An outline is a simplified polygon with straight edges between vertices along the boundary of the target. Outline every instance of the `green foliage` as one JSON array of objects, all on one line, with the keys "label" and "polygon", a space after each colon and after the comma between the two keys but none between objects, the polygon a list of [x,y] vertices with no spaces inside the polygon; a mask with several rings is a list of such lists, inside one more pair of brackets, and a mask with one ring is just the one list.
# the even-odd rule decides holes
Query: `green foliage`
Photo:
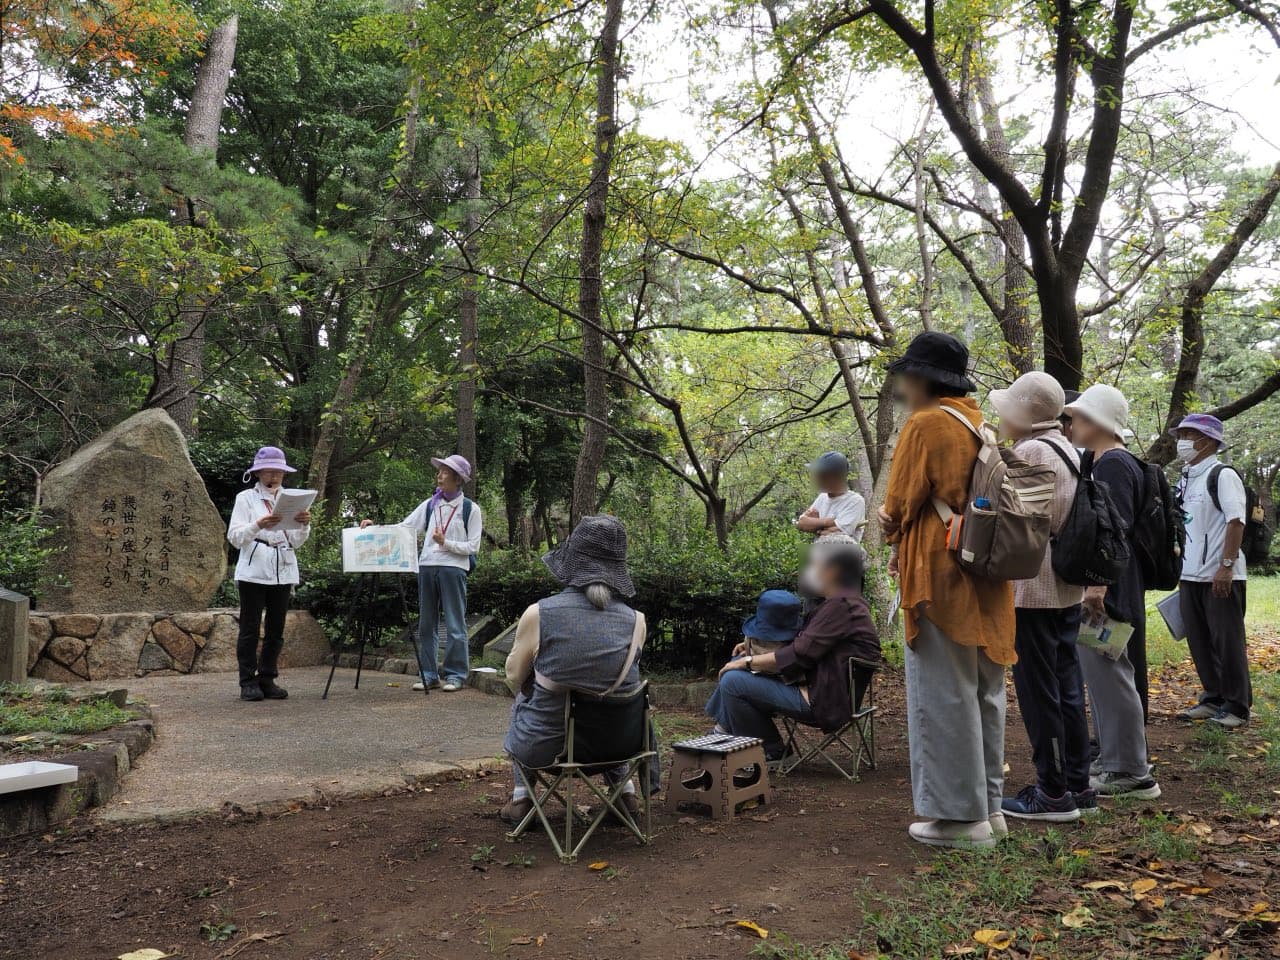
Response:
[{"label": "green foliage", "polygon": [[0,586],[38,600],[43,568],[54,550],[46,543],[55,532],[27,513],[0,509],[0,542],[5,546],[0,552]]},{"label": "green foliage", "polygon": [[104,698],[75,701],[70,700],[64,689],[38,695],[28,686],[12,684],[0,684],[0,734],[12,735],[45,732],[68,734],[89,734],[101,731],[133,719],[133,715]]}]

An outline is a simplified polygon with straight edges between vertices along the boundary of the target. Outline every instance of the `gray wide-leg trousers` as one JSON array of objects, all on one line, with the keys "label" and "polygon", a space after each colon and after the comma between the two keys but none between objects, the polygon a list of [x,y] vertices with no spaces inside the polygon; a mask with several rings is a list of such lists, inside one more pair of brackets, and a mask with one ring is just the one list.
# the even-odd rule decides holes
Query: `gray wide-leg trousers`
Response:
[{"label": "gray wide-leg trousers", "polygon": [[915,645],[905,651],[911,779],[915,813],[925,818],[973,822],[983,820],[1000,811],[1003,797],[1004,740],[1006,704],[1005,667],[992,662],[981,648],[955,643],[930,621],[921,616]]}]

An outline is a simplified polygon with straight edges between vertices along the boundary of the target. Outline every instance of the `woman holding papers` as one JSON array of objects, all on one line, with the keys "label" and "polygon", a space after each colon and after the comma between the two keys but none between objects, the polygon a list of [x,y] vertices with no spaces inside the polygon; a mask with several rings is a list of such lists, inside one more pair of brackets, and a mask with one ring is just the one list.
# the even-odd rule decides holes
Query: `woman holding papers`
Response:
[{"label": "woman holding papers", "polygon": [[[1149,762],[1142,703],[1137,686],[1134,667],[1125,645],[1106,651],[1082,642],[1080,662],[1101,754],[1091,770],[1090,787],[1103,797],[1157,798],[1162,794]],[[1073,442],[1089,451],[1093,478],[1106,485],[1126,535],[1132,543],[1136,518],[1144,497],[1144,474],[1141,464],[1126,450],[1123,439],[1129,416],[1129,404],[1121,392],[1108,384],[1094,384],[1064,408],[1071,417]],[[1133,548],[1129,566],[1113,585],[1086,587],[1083,601],[1085,626],[1100,624],[1118,633],[1129,632],[1122,625],[1130,626],[1136,647],[1145,645],[1145,603],[1138,550]]]},{"label": "woman holding papers", "polygon": [[[295,549],[308,539],[310,514],[305,508],[287,519],[276,511],[285,475],[297,471],[288,465],[284,454],[278,447],[266,446],[259,448],[253,463],[243,476],[245,482],[253,481],[253,486],[237,495],[226,537],[240,552],[235,574],[241,604],[237,648],[241,700],[287,699],[287,691],[275,683],[278,674],[277,663],[282,646],[285,621],[292,588],[300,581]],[[265,633],[258,647],[265,612]]]}]

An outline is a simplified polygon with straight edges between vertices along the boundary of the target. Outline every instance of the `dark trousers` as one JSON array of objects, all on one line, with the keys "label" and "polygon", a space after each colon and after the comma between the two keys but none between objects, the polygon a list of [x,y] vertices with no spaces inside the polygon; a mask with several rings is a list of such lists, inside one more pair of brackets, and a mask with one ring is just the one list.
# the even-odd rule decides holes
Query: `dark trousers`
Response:
[{"label": "dark trousers", "polygon": [[1127,645],[1126,652],[1133,668],[1135,685],[1141,703],[1144,725],[1149,722],[1149,685],[1147,651],[1145,624],[1136,627]]},{"label": "dark trousers", "polygon": [[1181,613],[1187,633],[1188,646],[1203,688],[1202,702],[1214,706],[1224,706],[1236,715],[1248,718],[1252,704],[1252,694],[1246,648],[1245,620],[1246,604],[1246,585],[1244,581],[1234,581],[1228,597],[1213,597],[1211,583],[1181,581],[1179,589]]},{"label": "dark trousers", "polygon": [[1015,650],[1019,659],[1012,669],[1021,714],[1031,746],[1040,787],[1050,796],[1058,797],[1068,790],[1079,792],[1089,788],[1089,738],[1085,707],[1084,687],[1076,643],[1081,617],[1081,606],[1059,609],[1016,608]]},{"label": "dark trousers", "polygon": [[[237,642],[237,657],[241,684],[251,681],[256,677],[275,678],[278,674],[278,657],[283,645],[284,627],[292,589],[291,585],[269,585],[237,580],[240,602],[239,632]],[[265,627],[259,655],[259,638],[265,614]]]}]

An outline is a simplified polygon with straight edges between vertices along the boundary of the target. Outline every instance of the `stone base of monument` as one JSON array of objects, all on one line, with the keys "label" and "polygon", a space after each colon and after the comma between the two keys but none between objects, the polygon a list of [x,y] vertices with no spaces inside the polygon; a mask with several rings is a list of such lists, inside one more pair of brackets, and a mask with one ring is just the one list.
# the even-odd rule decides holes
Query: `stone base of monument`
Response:
[{"label": "stone base of monument", "polygon": [[[206,672],[236,671],[237,667],[235,648],[239,625],[237,609],[212,609],[198,612],[98,614],[43,612],[30,614],[28,634],[28,673],[33,677],[60,682],[73,682]],[[286,620],[284,648],[280,660],[281,668],[312,666],[328,662],[331,648],[322,629],[310,612],[292,609]]]}]

